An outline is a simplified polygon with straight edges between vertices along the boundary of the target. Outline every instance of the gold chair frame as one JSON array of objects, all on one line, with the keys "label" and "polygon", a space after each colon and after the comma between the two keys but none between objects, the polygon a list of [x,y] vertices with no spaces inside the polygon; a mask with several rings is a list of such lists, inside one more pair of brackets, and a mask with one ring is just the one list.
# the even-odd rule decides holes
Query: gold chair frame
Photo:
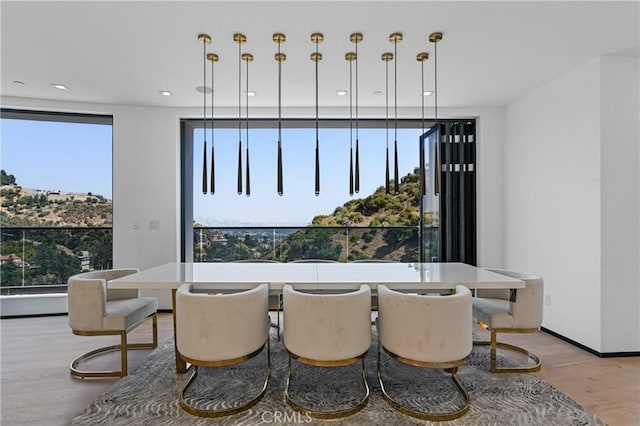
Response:
[{"label": "gold chair frame", "polygon": [[[470,404],[470,398],[468,393],[456,376],[457,371],[457,367],[465,362],[467,358],[455,361],[436,363],[419,361],[399,356],[385,348],[378,341],[377,360],[377,373],[381,391],[385,400],[393,407],[402,413],[422,420],[439,421],[446,421],[455,419],[461,417],[469,410]],[[423,368],[439,369],[443,369],[451,374],[451,378],[463,397],[464,401],[464,405],[457,410],[445,413],[431,413],[415,410],[404,405],[389,395],[386,390],[382,379],[380,358],[381,352],[381,348],[392,358],[405,364]]]},{"label": "gold chair frame", "polygon": [[[84,378],[113,377],[125,377],[128,373],[128,361],[127,350],[149,349],[153,349],[158,346],[157,327],[157,313],[153,313],[142,320],[132,325],[125,330],[88,331],[76,330],[72,330],[74,335],[85,336],[120,335],[121,344],[117,345],[106,346],[91,351],[84,354],[72,361],[70,365],[70,374],[76,377]],[[120,351],[121,367],[119,371],[114,370],[100,371],[81,370],[77,368],[79,363],[83,361],[105,353],[113,351]],[[149,318],[152,318],[152,343],[127,343],[127,333],[132,330]]]},{"label": "gold chair frame", "polygon": [[[322,361],[298,356],[288,350],[288,372],[285,390],[285,397],[286,401],[291,408],[301,413],[315,418],[324,419],[334,419],[349,416],[360,411],[367,405],[370,394],[370,389],[366,379],[365,364],[365,359],[368,353],[368,350],[356,357],[340,360]],[[355,405],[346,409],[330,411],[323,411],[313,410],[296,403],[291,399],[289,390],[292,368],[292,359],[296,359],[300,363],[312,366],[323,367],[341,367],[355,364],[360,361],[361,363],[361,374],[365,390],[365,396]]]},{"label": "gold chair frame", "polygon": [[[270,379],[271,373],[270,338],[267,337],[266,342],[260,348],[248,355],[232,359],[217,361],[202,361],[183,356],[182,357],[186,362],[190,363],[194,371],[191,376],[182,388],[180,394],[180,406],[189,413],[197,416],[210,418],[227,416],[239,413],[252,407],[260,401],[265,393]],[[267,347],[267,374],[261,390],[255,397],[240,406],[232,408],[219,410],[208,410],[197,408],[187,403],[183,396],[194,381],[198,373],[198,367],[224,367],[239,364],[247,361],[258,355],[264,350],[265,346]]]},{"label": "gold chair frame", "polygon": [[[478,324],[491,332],[491,336],[490,341],[474,341],[473,346],[490,346],[490,371],[493,373],[518,373],[535,372],[541,370],[541,361],[538,356],[519,346],[497,341],[497,333],[534,333],[538,331],[538,328],[497,328],[493,329],[483,322],[478,320]],[[529,360],[533,361],[534,365],[530,366],[514,367],[499,367],[497,364],[497,348],[518,352],[526,355]]]}]

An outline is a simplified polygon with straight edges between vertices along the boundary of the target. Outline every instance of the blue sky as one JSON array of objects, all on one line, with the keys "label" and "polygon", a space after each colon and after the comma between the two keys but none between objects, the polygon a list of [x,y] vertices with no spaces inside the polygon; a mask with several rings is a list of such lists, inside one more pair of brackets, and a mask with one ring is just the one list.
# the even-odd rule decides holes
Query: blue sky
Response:
[{"label": "blue sky", "polygon": [[[318,214],[329,214],[349,199],[365,197],[384,184],[386,139],[385,130],[360,128],[360,193],[350,196],[348,191],[349,175],[349,128],[333,129],[320,129],[321,191],[319,197],[314,195],[315,143],[315,129],[282,129],[284,194],[281,198],[276,192],[277,129],[250,129],[249,136],[252,196],[237,195],[237,170],[238,130],[232,129],[216,129],[215,137],[216,157],[216,194],[203,195],[201,190],[202,168],[202,129],[195,130],[194,139],[194,220],[205,225],[306,225]],[[14,175],[21,186],[36,189],[98,194],[112,199],[112,127],[106,125],[3,119],[0,122],[0,166],[8,173]],[[418,166],[418,139],[421,129],[398,129],[398,144],[400,177],[405,175]],[[389,129],[389,141],[391,172],[393,177],[393,151],[394,131]],[[243,128],[243,182],[246,142],[246,134]],[[207,139],[210,157],[211,139],[210,128]],[[355,153],[355,133],[354,129],[353,146]]]},{"label": "blue sky", "polygon": [[[349,129],[319,129],[321,194],[316,197],[314,188],[315,158],[315,129],[282,129],[284,196],[277,195],[277,129],[250,129],[251,197],[237,195],[237,171],[238,133],[237,129],[216,129],[215,139],[216,155],[216,195],[202,195],[202,129],[197,129],[194,138],[194,220],[205,225],[233,225],[242,223],[284,225],[302,225],[310,223],[315,215],[332,213],[336,207],[353,198],[365,197],[384,184],[386,140],[385,129],[359,129],[360,150],[360,193],[349,197]],[[421,129],[398,129],[399,170],[401,178],[418,166],[418,139]],[[393,178],[393,130],[389,130],[389,139],[391,174]],[[243,182],[246,142],[246,134],[243,128]],[[211,149],[210,128],[208,134],[208,157]],[[355,154],[355,133],[354,129],[353,149]]]},{"label": "blue sky", "polygon": [[111,199],[112,195],[112,127],[108,125],[88,124],[10,119],[3,118],[0,122],[0,167],[8,173],[15,176],[18,184],[24,187],[35,189],[85,193],[90,192]]}]

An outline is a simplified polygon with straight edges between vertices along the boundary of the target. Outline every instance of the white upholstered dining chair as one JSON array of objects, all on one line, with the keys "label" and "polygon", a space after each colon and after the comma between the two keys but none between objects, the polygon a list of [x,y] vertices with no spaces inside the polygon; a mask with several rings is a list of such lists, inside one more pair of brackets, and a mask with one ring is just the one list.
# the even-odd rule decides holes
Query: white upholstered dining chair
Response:
[{"label": "white upholstered dining chair", "polygon": [[[268,302],[269,289],[266,283],[249,290],[225,294],[211,294],[192,291],[191,284],[182,284],[176,292],[176,329],[177,349],[184,360],[192,364],[193,373],[180,392],[180,405],[186,412],[203,417],[217,417],[235,414],[248,409],[260,401],[266,390],[270,378],[271,368],[270,356]],[[245,402],[236,403],[227,400],[221,409],[204,409],[188,403],[185,398],[185,394],[196,378],[200,367],[224,367],[240,364],[260,354],[267,346],[267,367],[266,376],[260,392]]]},{"label": "white upholstered dining chair", "polygon": [[[459,418],[469,410],[469,395],[456,376],[457,367],[465,362],[472,349],[472,311],[471,292],[466,286],[456,285],[455,294],[447,295],[423,295],[402,293],[391,290],[384,285],[378,285],[378,317],[377,321],[378,337],[378,378],[383,396],[390,405],[403,413],[417,418],[435,421],[443,421]],[[381,367],[381,349],[399,362],[418,367],[444,369],[450,373],[454,383],[464,399],[464,404],[456,410],[442,413],[418,411],[390,394],[385,387]]]},{"label": "white upholstered dining chair", "polygon": [[299,260],[294,260],[288,263],[338,263],[338,261],[330,259],[297,259]]},{"label": "white upholstered dining chair", "polygon": [[[121,344],[108,346],[93,350],[75,359],[70,366],[70,373],[74,376],[82,378],[89,377],[122,377],[128,374],[127,355],[127,349],[148,349],[157,347],[157,299],[149,297],[139,297],[138,289],[107,289],[108,281],[138,272],[134,267],[126,269],[115,269],[87,272],[74,275],[68,279],[68,318],[73,334],[84,336],[119,335]],[[112,351],[120,351],[120,370],[110,371],[99,371],[83,370],[79,368],[80,363],[88,359]],[[127,343],[127,333],[145,321],[148,317],[152,317],[152,343]]]},{"label": "white upholstered dining chair", "polygon": [[[361,285],[359,290],[346,293],[332,294],[323,293],[319,294],[304,293],[293,289],[292,285],[285,285],[283,289],[284,331],[284,344],[288,353],[288,374],[285,389],[285,397],[288,404],[297,411],[319,418],[334,418],[347,416],[355,413],[366,406],[369,396],[369,388],[366,378],[364,361],[371,344],[370,302],[371,291],[368,285]],[[359,401],[344,409],[324,410],[312,409],[295,402],[290,396],[290,385],[292,374],[292,358],[303,364],[319,367],[340,367],[354,364],[360,361],[364,392]]]},{"label": "white upholstered dining chair", "polygon": [[[276,323],[271,323],[271,326],[277,329],[278,332],[277,337],[279,342],[280,338],[280,314],[282,307],[282,298],[280,293],[276,295],[269,295],[269,309],[273,311],[274,309],[276,312]],[[240,259],[231,261],[231,263],[247,263],[270,264],[274,264],[281,263],[277,261],[269,259]]]},{"label": "white upholstered dining chair", "polygon": [[[531,372],[541,370],[541,361],[537,356],[523,348],[513,345],[497,341],[497,333],[532,333],[538,331],[542,323],[543,311],[544,284],[542,278],[531,274],[510,270],[486,268],[487,270],[521,280],[525,282],[525,288],[508,290],[486,290],[478,289],[473,300],[473,313],[474,319],[477,323],[491,332],[490,341],[475,341],[474,345],[490,345],[490,371],[496,373],[523,372]],[[519,367],[498,367],[497,362],[497,348],[516,351],[528,355],[529,365]]]}]

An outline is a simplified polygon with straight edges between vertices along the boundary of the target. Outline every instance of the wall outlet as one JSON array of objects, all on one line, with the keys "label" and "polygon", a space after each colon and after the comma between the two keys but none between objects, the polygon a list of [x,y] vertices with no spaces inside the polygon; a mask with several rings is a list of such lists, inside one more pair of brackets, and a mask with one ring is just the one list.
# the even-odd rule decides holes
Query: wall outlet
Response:
[{"label": "wall outlet", "polygon": [[544,301],[545,305],[551,305],[551,296],[552,295],[548,294],[544,296]]}]

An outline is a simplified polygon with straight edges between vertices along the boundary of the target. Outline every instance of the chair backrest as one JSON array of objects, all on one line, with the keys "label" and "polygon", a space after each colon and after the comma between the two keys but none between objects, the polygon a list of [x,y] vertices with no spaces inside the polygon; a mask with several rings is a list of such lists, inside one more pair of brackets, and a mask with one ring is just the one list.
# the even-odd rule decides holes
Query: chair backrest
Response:
[{"label": "chair backrest", "polygon": [[349,263],[396,263],[398,262],[394,260],[384,259],[356,259],[358,260],[353,260]]},{"label": "chair backrest", "polygon": [[107,290],[106,282],[118,278],[138,272],[137,268],[122,268],[81,273],[70,277],[68,281],[68,301],[69,325],[73,330],[84,331],[99,331],[104,329],[103,321],[106,311],[106,303],[111,300],[118,300],[138,297],[138,290]]},{"label": "chair backrest", "polygon": [[353,292],[336,294],[310,294],[297,291],[290,285],[285,285],[283,290],[284,328],[284,344],[289,351],[298,356],[320,361],[333,361],[344,360],[357,357],[367,351],[371,343],[371,291],[368,285],[362,285],[359,290]]},{"label": "chair backrest", "polygon": [[460,285],[456,286],[456,293],[452,295],[427,295],[407,294],[394,291],[383,285],[378,285],[378,329],[380,342],[386,349],[399,356],[422,362],[448,362],[461,360],[468,356],[472,349],[472,303],[471,292],[467,287]]},{"label": "chair backrest", "polygon": [[201,361],[220,361],[233,359],[248,355],[257,350],[265,343],[269,332],[268,301],[268,284],[262,284],[250,290],[226,294],[193,293],[190,284],[183,284],[178,289],[176,295],[176,331],[178,351],[186,357]]},{"label": "chair backrest", "polygon": [[[525,282],[525,288],[516,290],[515,301],[510,300],[510,312],[513,319],[513,328],[537,328],[541,326],[543,317],[544,284],[542,278],[531,274],[517,271],[501,269],[487,269],[487,270],[521,280]],[[485,294],[478,297],[488,297]]]},{"label": "chair backrest", "polygon": [[230,262],[232,263],[279,263],[279,262],[275,260],[263,259],[240,259],[238,260],[234,260]]}]

